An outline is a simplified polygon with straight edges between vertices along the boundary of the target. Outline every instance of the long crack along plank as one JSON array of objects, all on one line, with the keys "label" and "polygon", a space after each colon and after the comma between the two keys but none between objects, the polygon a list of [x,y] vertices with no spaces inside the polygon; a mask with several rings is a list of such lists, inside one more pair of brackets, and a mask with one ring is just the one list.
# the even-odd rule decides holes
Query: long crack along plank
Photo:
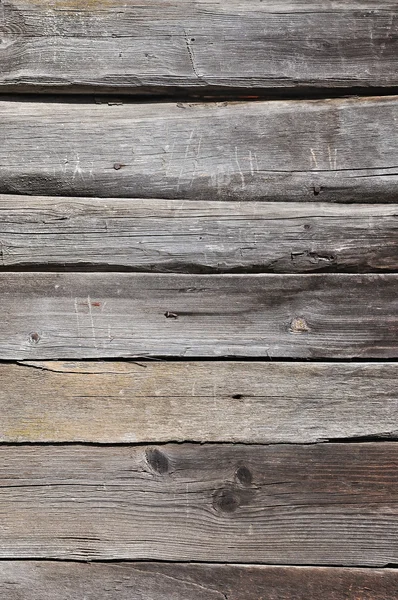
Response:
[{"label": "long crack along plank", "polygon": [[393,600],[398,586],[398,571],[391,569],[324,568],[298,567],[273,567],[202,564],[122,563],[111,564],[46,562],[2,561],[0,565],[0,592],[3,600],[63,600],[75,598],[90,600],[141,600],[146,597],[155,600],[256,600],[266,597],[275,600],[356,600]]},{"label": "long crack along plank", "polygon": [[397,358],[397,329],[398,325],[397,294],[398,275],[383,275],[181,275],[113,273],[0,273],[1,318],[0,323],[0,359],[25,359],[141,357],[217,357],[228,356],[282,358]]},{"label": "long crack along plank", "polygon": [[266,443],[309,443],[328,439],[369,437],[398,438],[398,365],[394,363],[313,364],[240,362],[89,362],[79,361],[75,363],[50,361],[0,365],[0,411],[2,418],[0,441],[9,443],[24,442],[154,443],[171,441]]},{"label": "long crack along plank", "polygon": [[140,93],[165,94],[192,92],[210,93],[222,90],[231,93],[243,90],[252,95],[262,90],[308,91],[315,88],[385,87],[398,85],[398,46],[397,37],[398,15],[396,2],[386,0],[329,2],[325,0],[286,1],[274,0],[260,3],[254,0],[179,0],[165,3],[159,0],[151,0],[141,4],[115,0],[84,2],[76,0],[14,0],[4,3],[0,24],[3,47],[0,56],[0,90],[27,91],[124,91]]},{"label": "long crack along plank", "polygon": [[286,203],[194,201],[182,202],[178,200],[35,197],[0,195],[0,214],[1,266],[8,269],[28,267],[93,266],[104,269],[123,268],[161,272],[232,272],[236,271],[288,273],[292,272],[398,270],[398,211],[394,205],[349,205],[325,203]]},{"label": "long crack along plank", "polygon": [[163,446],[3,446],[1,450],[2,462],[0,500],[0,558],[44,558],[85,560],[118,559],[225,562],[249,562],[283,564],[354,566],[384,566],[398,562],[398,444],[386,442],[359,444],[265,445],[229,445],[167,444]]},{"label": "long crack along plank", "polygon": [[364,202],[383,203],[396,202],[398,177],[398,101],[396,97],[335,100],[180,104],[128,104],[116,105],[70,102],[0,101],[0,120],[3,142],[0,146],[0,193],[51,195],[214,200],[240,200]]}]

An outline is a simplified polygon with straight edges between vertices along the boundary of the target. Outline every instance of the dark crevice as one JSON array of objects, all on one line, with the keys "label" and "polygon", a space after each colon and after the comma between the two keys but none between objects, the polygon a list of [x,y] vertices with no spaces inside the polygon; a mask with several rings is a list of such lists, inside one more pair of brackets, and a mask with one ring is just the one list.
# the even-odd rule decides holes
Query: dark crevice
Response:
[{"label": "dark crevice", "polygon": [[[71,263],[67,265],[42,263],[32,264],[21,263],[17,265],[0,265],[0,272],[15,273],[25,272],[30,273],[38,272],[49,273],[129,273],[175,275],[185,274],[190,275],[214,275],[231,274],[242,275],[265,274],[289,276],[325,274],[364,274],[368,275],[375,274],[398,274],[398,269],[386,268],[371,268],[367,265],[339,265],[333,258],[319,256],[320,264],[306,270],[278,269],[273,266],[277,261],[266,264],[254,264],[246,266],[229,267],[214,267],[197,263],[174,262],[163,264],[152,264],[140,267],[139,266],[112,265],[103,263],[87,262]],[[281,264],[285,260],[285,256],[281,256]],[[296,258],[293,254],[292,262]]]},{"label": "dark crevice", "polygon": [[368,570],[371,569],[398,569],[398,563],[391,563],[362,565],[346,563],[337,564],[321,563],[317,564],[311,563],[298,563],[266,562],[252,561],[248,562],[234,561],[176,560],[167,559],[139,558],[129,559],[121,558],[107,559],[72,558],[28,557],[17,558],[13,556],[9,558],[1,557],[0,562],[51,562],[56,563],[60,562],[65,563],[94,563],[98,565],[118,564],[135,566],[133,565],[142,563],[151,564],[169,564],[173,565],[222,566],[224,567],[233,566],[237,567],[242,566],[276,567],[291,568],[297,567],[302,568],[317,568],[322,569],[326,568],[341,569],[347,569],[347,568]]},{"label": "dark crevice", "polygon": [[277,441],[270,442],[232,441],[206,441],[190,439],[162,441],[158,442],[151,439],[146,441],[134,442],[97,442],[77,440],[73,441],[34,441],[8,442],[0,441],[0,448],[5,447],[88,447],[104,448],[108,447],[131,448],[144,447],[142,448],[165,447],[172,445],[211,446],[235,447],[244,446],[260,447],[291,446],[297,447],[318,445],[322,444],[335,445],[348,444],[387,443],[396,443],[398,440],[398,432],[394,432],[390,438],[384,433],[379,436],[375,435],[369,436],[356,436],[344,438],[324,438],[307,442]]},{"label": "dark crevice", "polygon": [[358,357],[346,358],[329,358],[321,357],[309,359],[285,357],[270,357],[265,356],[257,357],[221,355],[214,357],[188,356],[190,357],[153,355],[154,356],[104,357],[87,358],[81,357],[67,357],[24,359],[0,359],[0,364],[17,364],[31,368],[42,368],[37,365],[33,365],[32,362],[36,363],[45,362],[62,362],[64,361],[76,363],[116,363],[114,362],[136,364],[138,360],[140,364],[150,364],[154,362],[181,362],[185,363],[202,362],[244,362],[267,363],[271,362],[278,363],[301,363],[308,364],[317,363],[340,364],[379,364],[398,363],[398,357],[382,358],[362,358]]},{"label": "dark crevice", "polygon": [[48,92],[44,91],[45,84],[30,85],[22,84],[14,84],[8,88],[3,86],[0,95],[0,100],[15,101],[20,102],[27,101],[59,103],[93,103],[115,105],[131,103],[155,103],[170,102],[174,103],[197,102],[286,100],[322,100],[355,97],[384,97],[398,94],[398,86],[374,86],[336,85],[332,87],[310,86],[293,81],[291,86],[275,88],[239,87],[205,84],[188,87],[171,85],[159,87],[151,86],[129,89],[103,85],[100,87],[87,85],[69,84],[48,87]]}]

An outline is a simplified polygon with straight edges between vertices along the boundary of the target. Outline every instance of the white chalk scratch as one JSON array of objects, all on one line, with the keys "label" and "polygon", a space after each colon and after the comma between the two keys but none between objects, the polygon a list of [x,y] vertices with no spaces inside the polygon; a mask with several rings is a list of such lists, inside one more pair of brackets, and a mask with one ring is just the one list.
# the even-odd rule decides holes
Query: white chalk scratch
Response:
[{"label": "white chalk scratch", "polygon": [[77,332],[79,338],[80,336],[80,331],[79,314],[77,300],[77,299],[75,296],[74,303],[74,311],[76,315],[77,328]]},{"label": "white chalk scratch", "polygon": [[174,149],[175,147],[175,140],[172,144],[171,151],[169,154],[169,159],[167,165],[166,172],[166,176],[168,176],[170,171],[171,165],[172,167]]},{"label": "white chalk scratch", "polygon": [[331,170],[336,170],[337,168],[337,147],[332,153],[332,151],[329,144],[328,145],[328,149],[329,165]]},{"label": "white chalk scratch", "polygon": [[93,344],[96,349],[98,348],[97,343],[95,331],[93,316],[90,296],[88,294],[87,299],[88,309],[89,311],[90,323],[92,334]]},{"label": "white chalk scratch", "polygon": [[241,178],[242,186],[242,190],[245,189],[245,180],[244,175],[242,171],[238,156],[238,149],[239,148],[235,147],[235,159],[236,165],[238,169]]},{"label": "white chalk scratch", "polygon": [[249,157],[250,169],[251,175],[254,175],[254,172],[253,159],[251,150],[249,150]]},{"label": "white chalk scratch", "polygon": [[311,156],[311,162],[312,160],[314,164],[316,169],[318,169],[319,168],[315,153],[313,149],[314,148],[310,148]]}]

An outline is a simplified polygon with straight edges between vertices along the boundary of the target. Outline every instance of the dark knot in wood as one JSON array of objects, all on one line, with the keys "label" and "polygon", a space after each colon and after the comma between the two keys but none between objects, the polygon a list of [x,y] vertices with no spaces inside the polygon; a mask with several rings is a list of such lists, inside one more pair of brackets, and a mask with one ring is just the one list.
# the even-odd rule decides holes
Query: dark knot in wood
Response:
[{"label": "dark knot in wood", "polygon": [[153,471],[159,474],[166,474],[169,470],[169,461],[166,455],[157,449],[148,449],[146,452],[146,459],[148,464]]},{"label": "dark knot in wood", "polygon": [[221,488],[214,493],[213,498],[213,505],[215,509],[227,513],[231,513],[235,512],[240,505],[240,497],[238,492],[230,488]]},{"label": "dark knot in wood", "polygon": [[253,477],[251,472],[250,469],[245,466],[240,466],[235,473],[236,479],[241,485],[246,486],[250,486],[252,483]]}]

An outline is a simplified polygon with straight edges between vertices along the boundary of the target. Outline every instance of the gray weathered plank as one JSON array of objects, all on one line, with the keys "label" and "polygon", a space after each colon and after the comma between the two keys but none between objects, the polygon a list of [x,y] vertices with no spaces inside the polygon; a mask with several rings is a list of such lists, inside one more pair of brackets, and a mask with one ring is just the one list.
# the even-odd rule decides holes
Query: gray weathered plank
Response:
[{"label": "gray weathered plank", "polygon": [[398,563],[398,443],[385,442],[360,444],[262,445],[175,444],[155,447],[138,446],[2,446],[1,451],[0,528],[0,558],[117,559],[134,559],[225,562],[251,562],[281,564],[360,566],[380,566]]},{"label": "gray weathered plank", "polygon": [[186,104],[132,104],[116,105],[83,103],[0,101],[0,122],[3,139],[0,149],[0,193],[79,196],[204,199],[361,202],[396,202],[398,177],[398,101],[396,97],[339,100]]},{"label": "gray weathered plank", "polygon": [[0,561],[0,592],[3,600],[72,600],[76,599],[95,600],[141,600],[148,598],[155,600],[255,600],[261,598],[277,600],[386,600],[395,598],[398,583],[398,571],[394,569],[372,569],[312,567],[280,567],[203,564],[168,564],[140,562],[136,563],[88,564],[83,563],[19,561]]},{"label": "gray weathered plank", "polygon": [[0,442],[29,442],[154,443],[171,441],[274,443],[308,443],[328,439],[370,436],[398,438],[398,365],[394,363],[351,363],[347,364],[271,362],[161,362],[136,364],[132,362],[82,362],[70,363],[51,361],[0,365],[0,411],[1,417]]},{"label": "gray weathered plank", "polygon": [[239,356],[244,357],[341,358],[392,358],[398,356],[397,328],[398,324],[398,276],[394,274],[368,275],[329,274],[301,275],[200,275],[108,273],[4,273],[0,274],[0,359],[39,359],[161,356],[202,357]]},{"label": "gray weathered plank", "polygon": [[289,273],[334,270],[368,271],[373,269],[398,270],[398,208],[393,205],[349,205],[321,203],[285,203],[194,201],[183,203],[178,200],[59,198],[0,195],[0,231],[1,267],[33,266],[50,267],[62,265],[93,265],[103,268],[119,267],[161,272],[227,272],[236,271]]},{"label": "gray weathered plank", "polygon": [[53,0],[47,3],[40,0],[6,0],[2,9],[0,32],[2,40],[0,90],[42,90],[55,89],[64,91],[113,90],[141,93],[176,93],[182,89],[195,92],[244,89],[342,88],[398,85],[398,12],[396,2],[391,0],[346,0],[332,3],[326,0],[274,0],[260,3],[253,0],[180,0],[166,3],[159,0],[150,0],[143,3],[108,0],[85,2],[78,0]]}]

